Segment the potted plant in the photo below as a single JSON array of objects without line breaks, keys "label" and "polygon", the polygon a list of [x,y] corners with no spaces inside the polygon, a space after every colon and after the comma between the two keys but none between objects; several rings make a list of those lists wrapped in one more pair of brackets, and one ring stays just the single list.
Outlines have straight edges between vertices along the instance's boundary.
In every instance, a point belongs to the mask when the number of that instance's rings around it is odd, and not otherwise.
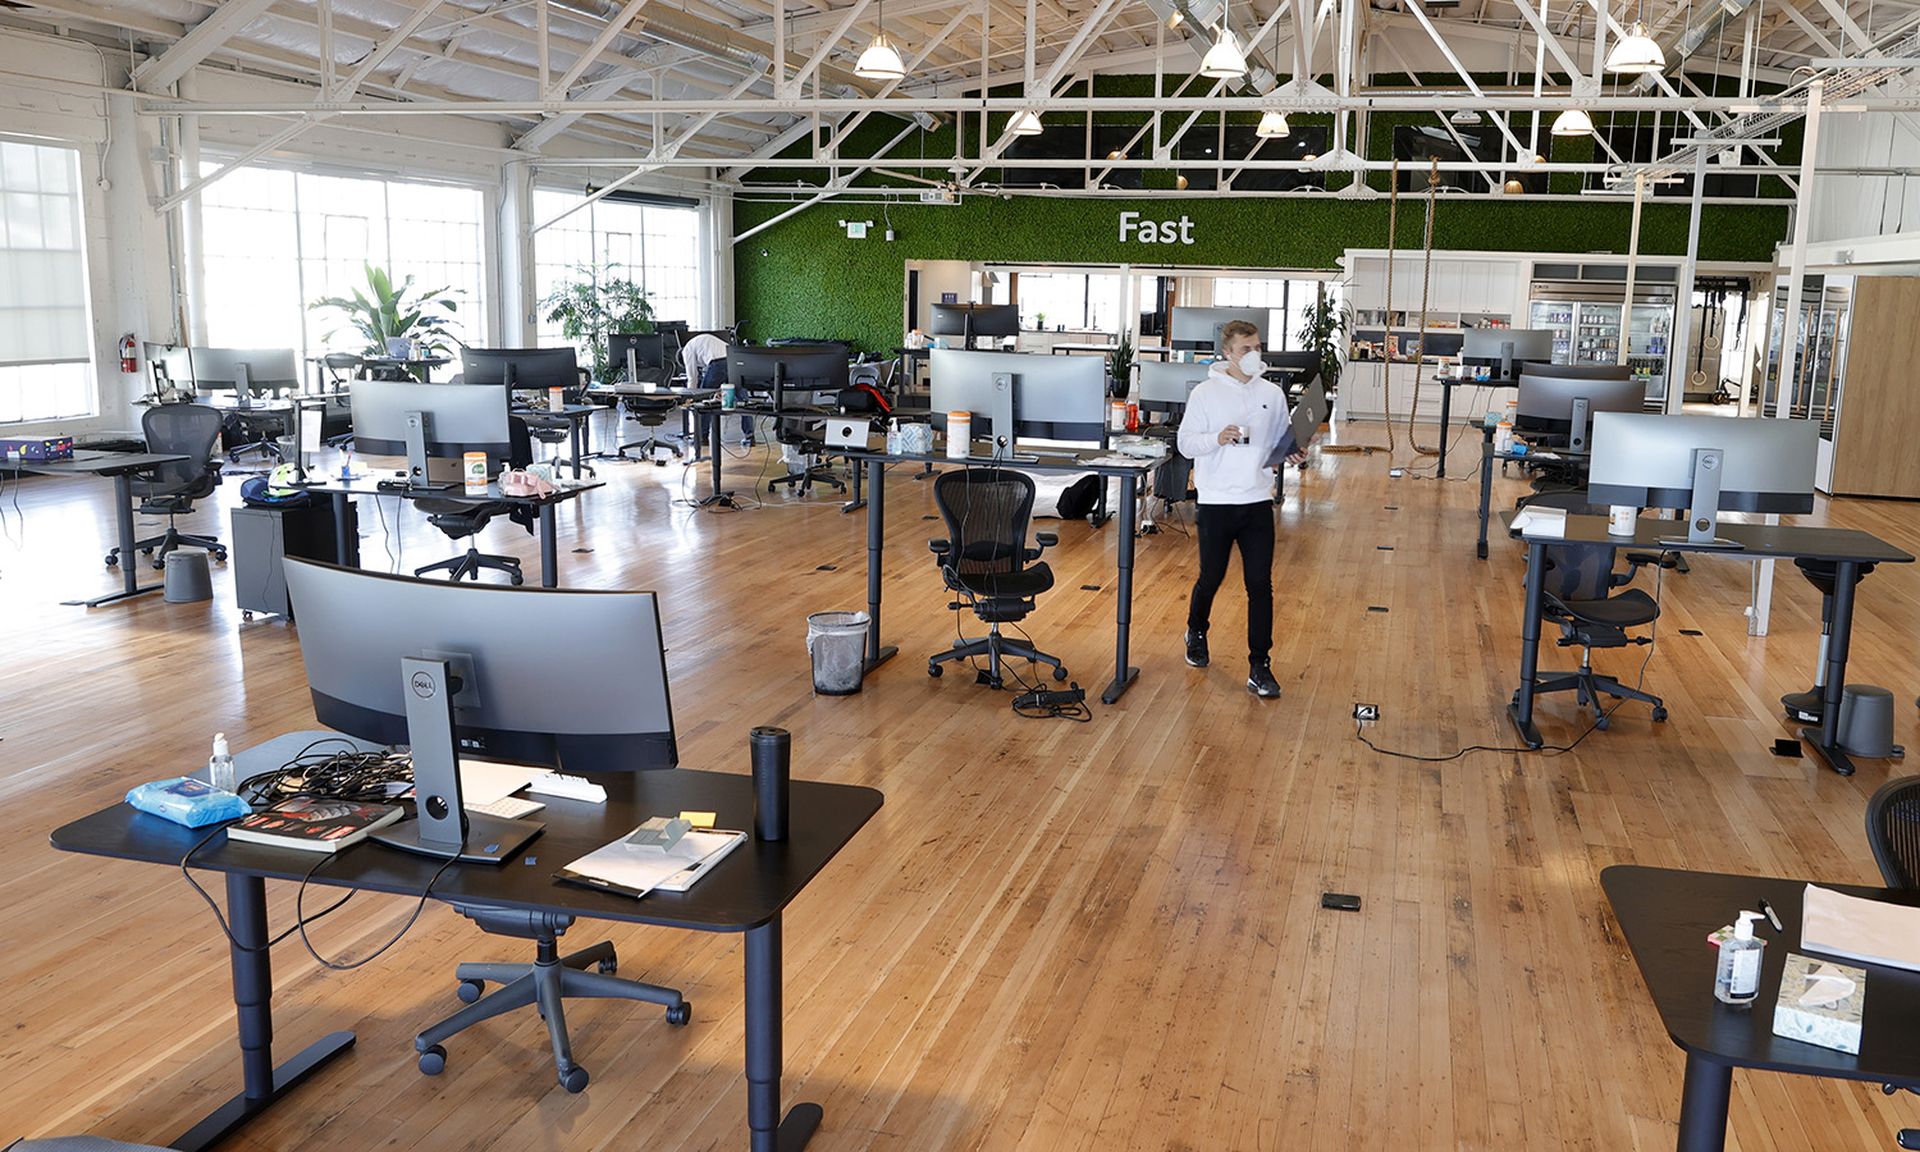
[{"label": "potted plant", "polygon": [[1044,312],[1037,312],[1035,315],[1035,329],[1039,331],[1046,331],[1046,316]]},{"label": "potted plant", "polygon": [[1351,319],[1351,310],[1332,299],[1322,286],[1315,300],[1302,309],[1302,325],[1297,334],[1303,350],[1318,353],[1321,379],[1329,394],[1336,393],[1344,362],[1343,351]]},{"label": "potted plant", "polygon": [[576,268],[576,277],[560,283],[541,303],[547,323],[559,324],[563,336],[571,343],[585,347],[593,378],[602,383],[616,383],[625,366],[609,361],[607,337],[617,334],[649,334],[654,331],[653,311],[643,286],[617,274],[621,266],[612,263],[598,269],[585,265]]},{"label": "potted plant", "polygon": [[[351,297],[324,297],[309,304],[312,310],[332,309],[343,313],[348,326],[364,340],[362,354],[369,357],[418,358],[447,354],[461,345],[449,329],[457,311],[457,291],[447,286],[428,291],[415,291],[413,275],[406,276],[396,287],[386,269],[364,264],[368,292],[351,289]],[[341,330],[337,329],[325,335],[328,342]]]},{"label": "potted plant", "polygon": [[1123,398],[1130,392],[1135,355],[1130,333],[1123,330],[1114,349],[1110,353],[1108,358],[1109,392],[1112,397]]}]

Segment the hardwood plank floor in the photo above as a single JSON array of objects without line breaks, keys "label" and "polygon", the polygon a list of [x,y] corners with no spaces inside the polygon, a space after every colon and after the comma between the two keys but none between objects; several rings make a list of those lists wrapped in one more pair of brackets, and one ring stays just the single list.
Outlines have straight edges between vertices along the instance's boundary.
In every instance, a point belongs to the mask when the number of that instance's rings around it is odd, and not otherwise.
[{"label": "hardwood plank floor", "polygon": [[[1286,697],[1261,703],[1243,689],[1237,575],[1219,599],[1211,670],[1187,669],[1178,651],[1196,550],[1178,516],[1140,544],[1134,626],[1138,686],[1086,726],[1014,718],[1007,697],[922,668],[955,629],[925,549],[932,488],[897,469],[888,485],[886,639],[903,653],[849,699],[812,696],[803,637],[807,612],[864,605],[864,521],[825,497],[709,514],[674,503],[705,490],[705,471],[603,463],[608,486],[559,512],[564,583],[659,590],[685,766],[744,771],[746,729],[767,722],[793,730],[799,775],[883,788],[886,808],[794,907],[787,921],[787,1098],[819,1100],[827,1115],[816,1149],[1661,1149],[1672,1145],[1682,1061],[1660,1027],[1598,887],[1599,869],[1619,861],[1875,882],[1860,823],[1866,796],[1900,766],[1869,761],[1853,780],[1770,755],[1780,693],[1810,684],[1820,601],[1789,567],[1777,582],[1771,637],[1746,636],[1747,564],[1709,557],[1660,584],[1665,611],[1645,679],[1673,710],[1664,726],[1634,706],[1562,756],[1479,752],[1437,765],[1385,757],[1354,739],[1352,703],[1382,704],[1377,745],[1425,754],[1513,742],[1502,712],[1518,667],[1521,553],[1504,539],[1472,558],[1474,483],[1388,477],[1385,456],[1319,456],[1280,512],[1276,666]],[[223,569],[212,605],[133,604],[88,612],[57,601],[115,586],[99,561],[112,533],[110,485],[41,478],[0,493],[0,1006],[0,1138],[74,1131],[161,1142],[235,1087],[225,950],[205,906],[167,870],[54,854],[46,833],[144,781],[198,765],[216,728],[242,746],[312,722],[293,629],[273,620],[242,623]],[[442,1077],[415,1072],[410,1037],[451,1008],[455,961],[521,954],[436,905],[397,947],[361,971],[325,972],[293,942],[276,949],[277,1033],[284,1049],[339,1026],[359,1031],[358,1047],[233,1142],[234,1148],[707,1149],[739,1147],[744,1127],[739,942],[661,930],[579,925],[571,940],[615,939],[624,972],[681,987],[698,1007],[686,1031],[631,1005],[588,1003],[568,1012],[592,1087],[572,1098],[555,1085],[539,1020],[521,1012],[458,1038]],[[1730,1146],[1741,1151],[1890,1148],[1895,1128],[1920,1123],[1920,1102],[1856,1085],[1737,1074]],[[1058,584],[1026,627],[1091,687],[1110,676],[1115,529],[1052,521]],[[1896,565],[1862,585],[1852,676],[1896,691],[1899,740],[1918,746],[1920,570]],[[365,564],[410,568],[455,549],[389,500],[361,505]],[[412,902],[366,895],[313,930],[328,953],[363,955],[400,927]],[[1861,527],[1920,551],[1920,506],[1825,500],[1809,520]],[[1564,695],[1540,709],[1549,742],[1571,741],[1585,727]],[[484,545],[538,561],[535,539],[497,522]],[[1359,915],[1321,910],[1327,889],[1362,895]],[[1597,657],[1631,683],[1646,652]],[[757,455],[728,462],[741,486],[764,466]],[[579,676],[560,637],[548,673]],[[292,893],[274,885],[274,922],[288,924]],[[1350,425],[1343,439],[1379,442],[1378,426]],[[211,505],[182,524],[225,525]]]}]

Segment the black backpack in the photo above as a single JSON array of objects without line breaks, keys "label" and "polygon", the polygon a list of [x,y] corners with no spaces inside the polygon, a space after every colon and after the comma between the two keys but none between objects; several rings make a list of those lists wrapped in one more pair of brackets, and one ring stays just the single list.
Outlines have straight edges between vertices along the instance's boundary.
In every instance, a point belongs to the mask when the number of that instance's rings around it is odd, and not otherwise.
[{"label": "black backpack", "polygon": [[1097,504],[1103,482],[1098,475],[1087,475],[1070,484],[1060,495],[1057,507],[1058,515],[1063,519],[1079,519],[1090,516]]}]

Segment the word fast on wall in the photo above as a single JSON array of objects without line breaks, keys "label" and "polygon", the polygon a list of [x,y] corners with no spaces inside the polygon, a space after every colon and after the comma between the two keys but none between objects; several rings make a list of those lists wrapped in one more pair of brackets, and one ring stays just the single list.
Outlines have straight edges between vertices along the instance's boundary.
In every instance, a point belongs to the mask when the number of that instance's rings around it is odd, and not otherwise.
[{"label": "word fast on wall", "polygon": [[1124,243],[1130,240],[1151,244],[1168,244],[1175,243],[1190,245],[1194,243],[1192,232],[1193,222],[1184,214],[1176,221],[1162,221],[1142,220],[1139,212],[1125,211],[1119,216],[1119,240]]}]

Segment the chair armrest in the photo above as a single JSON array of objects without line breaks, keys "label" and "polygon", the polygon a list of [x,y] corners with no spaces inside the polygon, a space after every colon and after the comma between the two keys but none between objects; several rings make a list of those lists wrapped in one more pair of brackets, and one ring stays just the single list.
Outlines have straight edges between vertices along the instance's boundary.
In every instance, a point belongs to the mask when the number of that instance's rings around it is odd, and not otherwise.
[{"label": "chair armrest", "polygon": [[1624,555],[1629,567],[1625,573],[1613,575],[1612,585],[1616,587],[1623,586],[1633,581],[1641,567],[1652,566],[1670,570],[1677,568],[1680,561],[1675,553],[1628,552]]},{"label": "chair armrest", "polygon": [[933,539],[928,541],[929,550],[936,555],[944,557],[950,554],[952,550],[951,542],[946,539]]}]

